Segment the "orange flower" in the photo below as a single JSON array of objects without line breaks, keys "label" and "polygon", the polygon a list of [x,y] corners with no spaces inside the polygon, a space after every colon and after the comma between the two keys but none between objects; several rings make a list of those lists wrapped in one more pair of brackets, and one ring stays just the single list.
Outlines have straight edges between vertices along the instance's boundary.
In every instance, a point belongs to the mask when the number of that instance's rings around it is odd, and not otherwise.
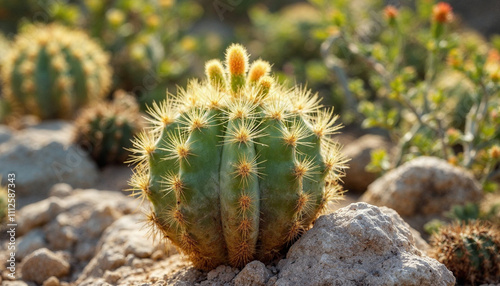
[{"label": "orange flower", "polygon": [[494,146],[492,146],[489,151],[490,157],[493,159],[499,159],[500,157],[500,147],[496,145]]},{"label": "orange flower", "polygon": [[448,158],[448,163],[452,165],[457,166],[458,164],[458,158],[456,156],[452,156]]},{"label": "orange flower", "polygon": [[434,6],[432,11],[433,15],[433,20],[436,22],[440,23],[444,23],[451,22],[453,18],[453,15],[452,8],[448,3],[442,2],[440,2]]},{"label": "orange flower", "polygon": [[489,50],[487,58],[487,62],[500,62],[500,55],[499,51],[495,49],[490,49],[492,50]]},{"label": "orange flower", "polygon": [[452,67],[458,69],[462,67],[463,65],[463,57],[457,49],[454,49],[450,51],[447,57],[447,63]]},{"label": "orange flower", "polygon": [[393,20],[397,17],[398,13],[398,9],[395,7],[391,5],[388,5],[384,10],[385,17],[389,20]]}]

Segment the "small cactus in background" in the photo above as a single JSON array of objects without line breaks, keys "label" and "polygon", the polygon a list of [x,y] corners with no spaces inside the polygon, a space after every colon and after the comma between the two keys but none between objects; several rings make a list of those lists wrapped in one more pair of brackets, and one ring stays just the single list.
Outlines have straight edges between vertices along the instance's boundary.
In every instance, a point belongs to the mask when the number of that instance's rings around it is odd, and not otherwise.
[{"label": "small cactus in background", "polygon": [[0,223],[2,223],[7,219],[8,213],[8,189],[0,184]]},{"label": "small cactus in background", "polygon": [[[7,119],[11,113],[11,109],[9,104],[6,99],[2,96],[2,87],[0,83],[0,124],[2,124],[6,123]],[[0,72],[1,74],[3,60],[10,49],[10,43],[6,37],[2,34],[0,32]]]},{"label": "small cactus in background", "polygon": [[134,97],[121,91],[115,93],[113,102],[96,104],[83,110],[81,114],[76,120],[76,132],[74,137],[74,141],[88,151],[99,166],[116,163],[119,164],[124,162],[130,154],[127,149],[132,148],[131,140],[143,127],[141,115],[139,111],[139,107]]},{"label": "small cactus in background", "polygon": [[484,222],[473,221],[466,223],[457,223],[441,228],[439,232],[433,235],[431,242],[432,247],[431,256],[441,262],[451,271],[457,279],[457,283],[461,284],[466,283],[478,284],[498,282],[500,275],[500,232],[489,224]]},{"label": "small cactus in background", "polygon": [[10,101],[14,110],[18,112],[33,114],[43,119],[56,118],[71,118],[77,109],[88,103],[106,95],[111,83],[111,72],[108,66],[108,57],[97,44],[82,32],[69,29],[59,25],[52,24],[47,26],[38,25],[29,27],[17,37],[2,66],[2,76],[6,98]]},{"label": "small cactus in background", "polygon": [[256,258],[267,263],[276,257],[307,230],[332,198],[341,194],[337,180],[343,172],[345,160],[340,154],[338,144],[333,142],[329,136],[338,129],[332,110],[321,110],[317,96],[302,88],[288,89],[274,82],[269,75],[271,64],[258,59],[249,68],[247,51],[240,45],[233,45],[226,51],[226,69],[218,59],[206,63],[207,80],[203,82],[193,81],[175,99],[169,98],[149,109],[154,127],[140,134],[134,142],[135,154],[130,160],[138,164],[130,183],[134,192],[152,203],[152,211],[148,217],[153,229],[169,239],[188,256],[197,268],[209,270],[221,264],[230,264],[239,268]]}]

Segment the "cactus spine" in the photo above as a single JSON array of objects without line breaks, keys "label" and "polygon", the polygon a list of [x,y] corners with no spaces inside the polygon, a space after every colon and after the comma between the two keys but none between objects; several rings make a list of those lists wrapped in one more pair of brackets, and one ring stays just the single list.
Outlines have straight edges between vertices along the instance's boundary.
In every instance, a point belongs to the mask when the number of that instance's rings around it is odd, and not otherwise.
[{"label": "cactus spine", "polygon": [[134,97],[122,91],[117,91],[114,95],[114,101],[109,103],[103,102],[86,108],[76,120],[76,126],[75,130],[74,141],[88,151],[99,166],[116,163],[119,164],[125,162],[130,153],[126,150],[132,148],[131,140],[143,127],[141,115],[139,111],[139,107]]},{"label": "cactus spine", "polygon": [[442,228],[431,239],[431,243],[432,247],[431,256],[441,262],[451,271],[457,279],[457,284],[471,283],[474,285],[493,283],[497,283],[500,276],[500,231],[492,227],[489,223],[477,221],[472,221],[468,222],[456,223]]},{"label": "cactus spine", "polygon": [[52,24],[45,26],[31,26],[18,36],[4,62],[2,69],[2,75],[7,99],[12,103],[13,108],[19,112],[34,114],[43,119],[56,118],[71,118],[78,108],[105,95],[108,91],[111,81],[111,74],[108,64],[108,57],[97,44],[82,32],[69,29],[59,25]]},{"label": "cactus spine", "polygon": [[153,209],[149,216],[153,229],[161,233],[188,255],[197,268],[210,269],[224,263],[240,267],[256,258],[267,262],[279,256],[285,248],[307,230],[333,196],[339,195],[340,189],[336,182],[343,171],[345,161],[340,154],[338,146],[329,137],[337,128],[331,111],[320,111],[317,97],[302,88],[288,89],[274,82],[269,74],[270,64],[258,59],[249,69],[247,52],[241,45],[231,45],[226,52],[226,67],[217,59],[206,63],[207,80],[201,83],[193,80],[176,98],[170,98],[150,110],[155,127],[142,133],[134,142],[135,154],[132,160],[137,166],[131,181],[132,190],[151,201]]}]

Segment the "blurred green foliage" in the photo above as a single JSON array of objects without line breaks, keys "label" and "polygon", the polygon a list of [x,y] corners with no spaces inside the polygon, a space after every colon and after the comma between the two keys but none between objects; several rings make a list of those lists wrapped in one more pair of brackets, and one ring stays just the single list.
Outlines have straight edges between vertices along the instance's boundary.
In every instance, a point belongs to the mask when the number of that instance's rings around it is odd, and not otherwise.
[{"label": "blurred green foliage", "polygon": [[388,6],[365,17],[368,28],[363,28],[363,22],[358,21],[353,25],[352,16],[344,10],[330,6],[329,2],[317,0],[317,4],[326,15],[333,15],[332,26],[324,29],[330,33],[324,42],[330,57],[326,62],[339,79],[346,75],[345,94],[351,101],[350,110],[356,119],[362,119],[362,125],[367,128],[376,127],[388,130],[392,140],[398,144],[398,153],[389,165],[388,156],[383,150],[372,153],[372,163],[367,167],[372,171],[382,172],[418,156],[428,155],[441,157],[453,164],[468,168],[482,181],[485,190],[493,190],[497,188],[491,181],[499,161],[498,148],[500,137],[498,111],[500,107],[499,91],[500,59],[498,52],[489,43],[476,33],[465,29],[454,22],[451,8],[448,4],[431,1],[417,1],[415,9]]},{"label": "blurred green foliage", "polygon": [[330,106],[335,106],[337,113],[341,109],[343,102],[341,91],[336,83],[336,79],[328,70],[324,64],[320,54],[321,38],[315,36],[316,31],[323,26],[323,17],[321,11],[316,7],[308,3],[301,2],[286,6],[273,13],[267,6],[259,5],[255,6],[248,11],[250,25],[243,24],[236,27],[236,39],[246,44],[250,54],[259,54],[264,59],[269,59],[274,62],[273,69],[280,82],[305,84],[320,95],[323,99],[323,103]]},{"label": "blurred green foliage", "polygon": [[[415,1],[413,7],[395,7],[391,10],[384,10],[387,2],[380,0],[352,1],[344,0],[275,1],[173,0],[0,0],[0,29],[10,36],[27,23],[35,21],[58,21],[70,26],[84,29],[112,54],[111,62],[114,70],[114,90],[121,89],[134,92],[143,107],[165,96],[165,90],[175,91],[176,87],[185,85],[188,78],[203,75],[203,63],[209,59],[222,56],[222,48],[233,42],[243,42],[251,52],[275,63],[273,69],[280,82],[303,84],[318,92],[327,106],[335,106],[335,112],[343,114],[343,122],[387,129],[393,141],[397,143],[400,151],[394,159],[381,151],[375,152],[368,168],[375,172],[383,172],[417,156],[430,155],[442,157],[451,163],[469,168],[481,180],[486,190],[497,189],[490,180],[497,169],[498,158],[492,156],[492,148],[500,143],[498,86],[497,69],[500,64],[494,48],[500,48],[500,35],[488,42],[475,32],[468,30],[447,18],[446,9],[436,16],[434,0]],[[440,17],[441,25],[437,24],[436,17]]]},{"label": "blurred green foliage", "polygon": [[60,22],[68,26],[84,29],[94,38],[112,55],[111,62],[114,71],[113,90],[122,89],[136,93],[144,106],[160,94],[165,96],[165,88],[184,84],[190,76],[203,73],[202,63],[208,58],[217,56],[226,43],[218,31],[202,34],[192,33],[193,24],[203,16],[204,10],[196,1],[186,0],[148,0],[144,1],[122,0],[83,0],[61,1],[52,0],[34,1],[0,0],[0,18],[5,14],[4,25],[0,25],[0,29],[11,35],[31,22]]}]

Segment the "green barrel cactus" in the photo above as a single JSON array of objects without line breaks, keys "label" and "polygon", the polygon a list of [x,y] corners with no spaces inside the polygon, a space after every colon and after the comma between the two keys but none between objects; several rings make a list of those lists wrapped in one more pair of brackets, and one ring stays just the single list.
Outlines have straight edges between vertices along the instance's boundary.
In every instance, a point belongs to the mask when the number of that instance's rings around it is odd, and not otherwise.
[{"label": "green barrel cactus", "polygon": [[139,107],[134,97],[122,91],[117,91],[114,96],[113,102],[104,102],[85,108],[76,120],[76,124],[75,133],[73,141],[89,152],[92,157],[99,166],[103,166],[107,164],[120,164],[126,161],[130,154],[128,150],[133,147],[131,142],[134,137],[143,127],[143,122]]},{"label": "green barrel cactus", "polygon": [[134,142],[134,155],[130,161],[137,164],[130,183],[134,192],[152,203],[152,210],[148,217],[153,229],[168,239],[190,258],[196,268],[208,270],[224,263],[240,267],[255,259],[268,262],[282,254],[284,250],[309,228],[330,200],[341,193],[337,181],[343,172],[345,161],[339,151],[339,145],[331,140],[330,135],[338,129],[331,110],[321,110],[317,96],[300,86],[290,89],[274,82],[269,75],[271,64],[258,59],[249,68],[247,51],[241,45],[231,45],[226,52],[226,67],[217,59],[206,63],[207,78],[204,82],[193,81],[175,97],[168,96],[166,100],[149,108],[154,126],[140,134]]},{"label": "green barrel cactus", "polygon": [[470,283],[474,285],[493,283],[497,283],[500,276],[500,231],[492,227],[489,223],[476,221],[471,221],[466,223],[457,223],[441,228],[439,232],[433,235],[431,239],[431,256],[441,262],[451,271],[457,279],[457,283],[461,285]]},{"label": "green barrel cactus", "polygon": [[[2,223],[7,219],[8,215],[8,189],[0,184],[0,222]],[[0,181],[1,183],[1,179],[0,177]]]},{"label": "green barrel cactus", "polygon": [[33,114],[43,119],[58,118],[71,118],[78,108],[107,94],[111,83],[111,72],[108,66],[108,55],[92,40],[83,32],[69,29],[59,25],[53,24],[47,26],[37,25],[29,27],[17,37],[2,66],[2,76],[6,98],[10,101],[14,110],[21,113]]}]

